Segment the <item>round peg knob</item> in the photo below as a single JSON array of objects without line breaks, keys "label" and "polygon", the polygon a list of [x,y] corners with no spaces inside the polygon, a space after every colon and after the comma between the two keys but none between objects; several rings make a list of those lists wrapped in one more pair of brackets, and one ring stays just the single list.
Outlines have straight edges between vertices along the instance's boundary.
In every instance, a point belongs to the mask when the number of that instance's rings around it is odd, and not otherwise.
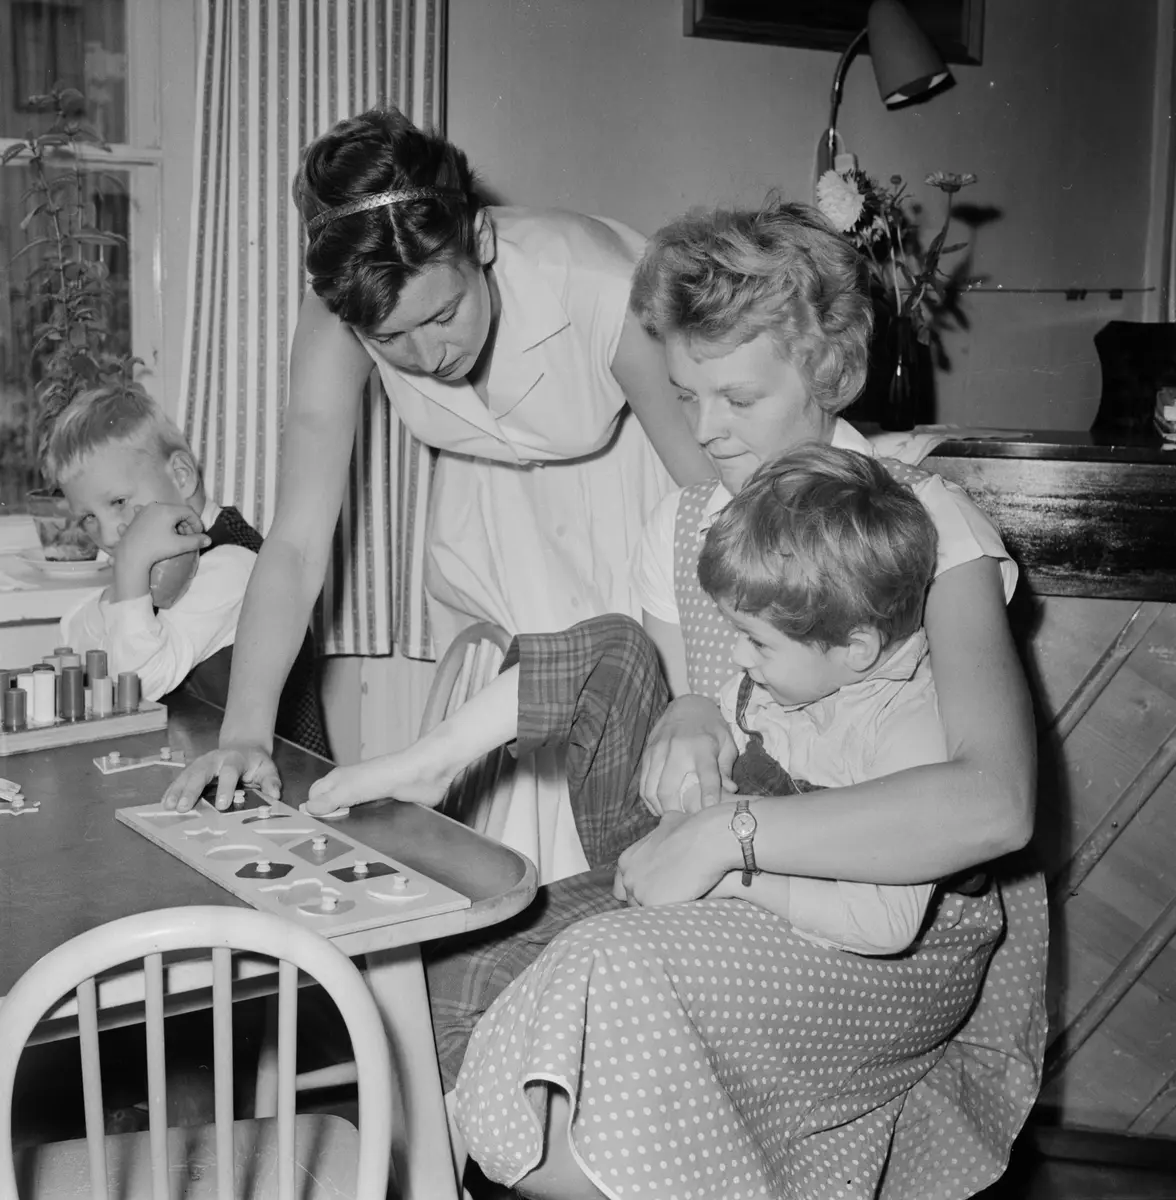
[{"label": "round peg knob", "polygon": [[242,806],[245,801],[245,793],[243,789],[234,790],[232,803],[236,806]]},{"label": "round peg knob", "polygon": [[270,872],[272,868],[271,862],[268,860],[258,860],[254,866],[258,874],[266,874]]},{"label": "round peg knob", "polygon": [[337,897],[330,895],[324,895],[321,904],[323,911],[333,911],[337,908],[338,901]]},{"label": "round peg knob", "polygon": [[172,750],[170,746],[164,746],[159,749],[158,755],[161,761],[166,762],[172,760]]},{"label": "round peg knob", "polygon": [[393,890],[398,891],[403,891],[407,890],[409,882],[408,877],[402,874],[398,874],[393,878],[392,883]]},{"label": "round peg knob", "polygon": [[108,761],[115,764],[121,760],[121,752],[117,750],[111,750],[108,755]]},{"label": "round peg knob", "polygon": [[327,844],[327,836],[322,834],[313,836],[311,845],[314,851],[320,853],[325,852]]},{"label": "round peg knob", "polygon": [[369,872],[369,868],[367,862],[362,860],[357,860],[353,865],[352,869],[354,874],[357,876],[366,876]]}]

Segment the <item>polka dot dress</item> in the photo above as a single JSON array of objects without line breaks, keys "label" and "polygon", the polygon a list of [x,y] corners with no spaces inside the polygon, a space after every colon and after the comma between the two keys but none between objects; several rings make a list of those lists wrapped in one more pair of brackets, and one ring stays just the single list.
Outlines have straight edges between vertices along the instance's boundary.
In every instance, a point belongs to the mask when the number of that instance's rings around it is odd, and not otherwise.
[{"label": "polka dot dress", "polygon": [[[999,899],[994,893],[980,900],[950,897],[917,953],[900,959],[875,959],[814,947],[778,918],[741,900],[714,900],[604,914],[568,928],[493,1004],[474,1031],[457,1086],[457,1117],[470,1152],[490,1179],[516,1184],[541,1158],[546,1085],[555,1084],[573,1098],[572,1149],[584,1172],[606,1196],[701,1200],[872,1198],[904,1098],[941,1058],[945,1039],[967,1015],[1002,923]],[[955,1194],[937,1186],[927,1196]]]},{"label": "polka dot dress", "polygon": [[[997,1179],[1036,1094],[1044,1045],[1045,903],[1040,876],[1032,875],[976,898],[944,894],[921,941],[901,959],[867,958],[819,947],[795,936],[786,922],[741,900],[710,900],[604,914],[566,929],[497,999],[475,1029],[457,1086],[457,1120],[473,1156],[491,1179],[513,1186],[541,1160],[547,1088],[558,1086],[572,1099],[571,1151],[587,1176],[606,1197],[666,1200],[868,1200],[962,1200]],[[730,637],[722,618],[696,583],[698,528],[712,484],[685,490],[676,525],[676,589],[693,691],[714,695],[730,673]]]}]

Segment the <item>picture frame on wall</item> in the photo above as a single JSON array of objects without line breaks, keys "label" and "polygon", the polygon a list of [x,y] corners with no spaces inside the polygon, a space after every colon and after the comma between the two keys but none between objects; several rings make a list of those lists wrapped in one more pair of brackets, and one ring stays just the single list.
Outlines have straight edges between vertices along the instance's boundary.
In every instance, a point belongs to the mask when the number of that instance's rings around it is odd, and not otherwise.
[{"label": "picture frame on wall", "polygon": [[[683,0],[683,30],[687,36],[762,43],[841,52],[866,25],[869,0]],[[975,64],[982,63],[984,0],[903,0],[948,63]]]}]

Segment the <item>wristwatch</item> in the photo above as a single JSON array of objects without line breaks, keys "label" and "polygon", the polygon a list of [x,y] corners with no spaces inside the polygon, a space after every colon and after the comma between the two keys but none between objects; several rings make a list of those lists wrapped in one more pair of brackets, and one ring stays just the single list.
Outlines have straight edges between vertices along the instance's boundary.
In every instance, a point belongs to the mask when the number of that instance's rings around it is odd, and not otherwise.
[{"label": "wristwatch", "polygon": [[753,842],[757,826],[756,818],[750,811],[748,797],[740,797],[737,801],[735,810],[730,823],[730,828],[738,840],[742,849],[744,864],[742,875],[742,884],[746,887],[751,886],[752,876],[759,873],[755,858]]}]

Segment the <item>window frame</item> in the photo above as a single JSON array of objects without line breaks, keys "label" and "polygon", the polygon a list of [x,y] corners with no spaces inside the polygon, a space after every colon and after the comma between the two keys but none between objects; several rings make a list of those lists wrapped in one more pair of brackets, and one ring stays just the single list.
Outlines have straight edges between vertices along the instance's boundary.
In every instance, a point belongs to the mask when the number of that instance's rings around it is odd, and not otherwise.
[{"label": "window frame", "polygon": [[[110,152],[82,146],[80,157],[110,170],[125,171],[129,181],[129,286],[131,299],[131,352],[143,360],[148,390],[161,391],[165,374],[163,303],[163,256],[162,235],[163,165],[160,71],[162,58],[162,7],[166,0],[125,0],[128,142],[111,144]],[[4,165],[3,169],[19,169],[27,164],[27,156],[21,155]],[[0,154],[23,139],[0,136]]]}]

